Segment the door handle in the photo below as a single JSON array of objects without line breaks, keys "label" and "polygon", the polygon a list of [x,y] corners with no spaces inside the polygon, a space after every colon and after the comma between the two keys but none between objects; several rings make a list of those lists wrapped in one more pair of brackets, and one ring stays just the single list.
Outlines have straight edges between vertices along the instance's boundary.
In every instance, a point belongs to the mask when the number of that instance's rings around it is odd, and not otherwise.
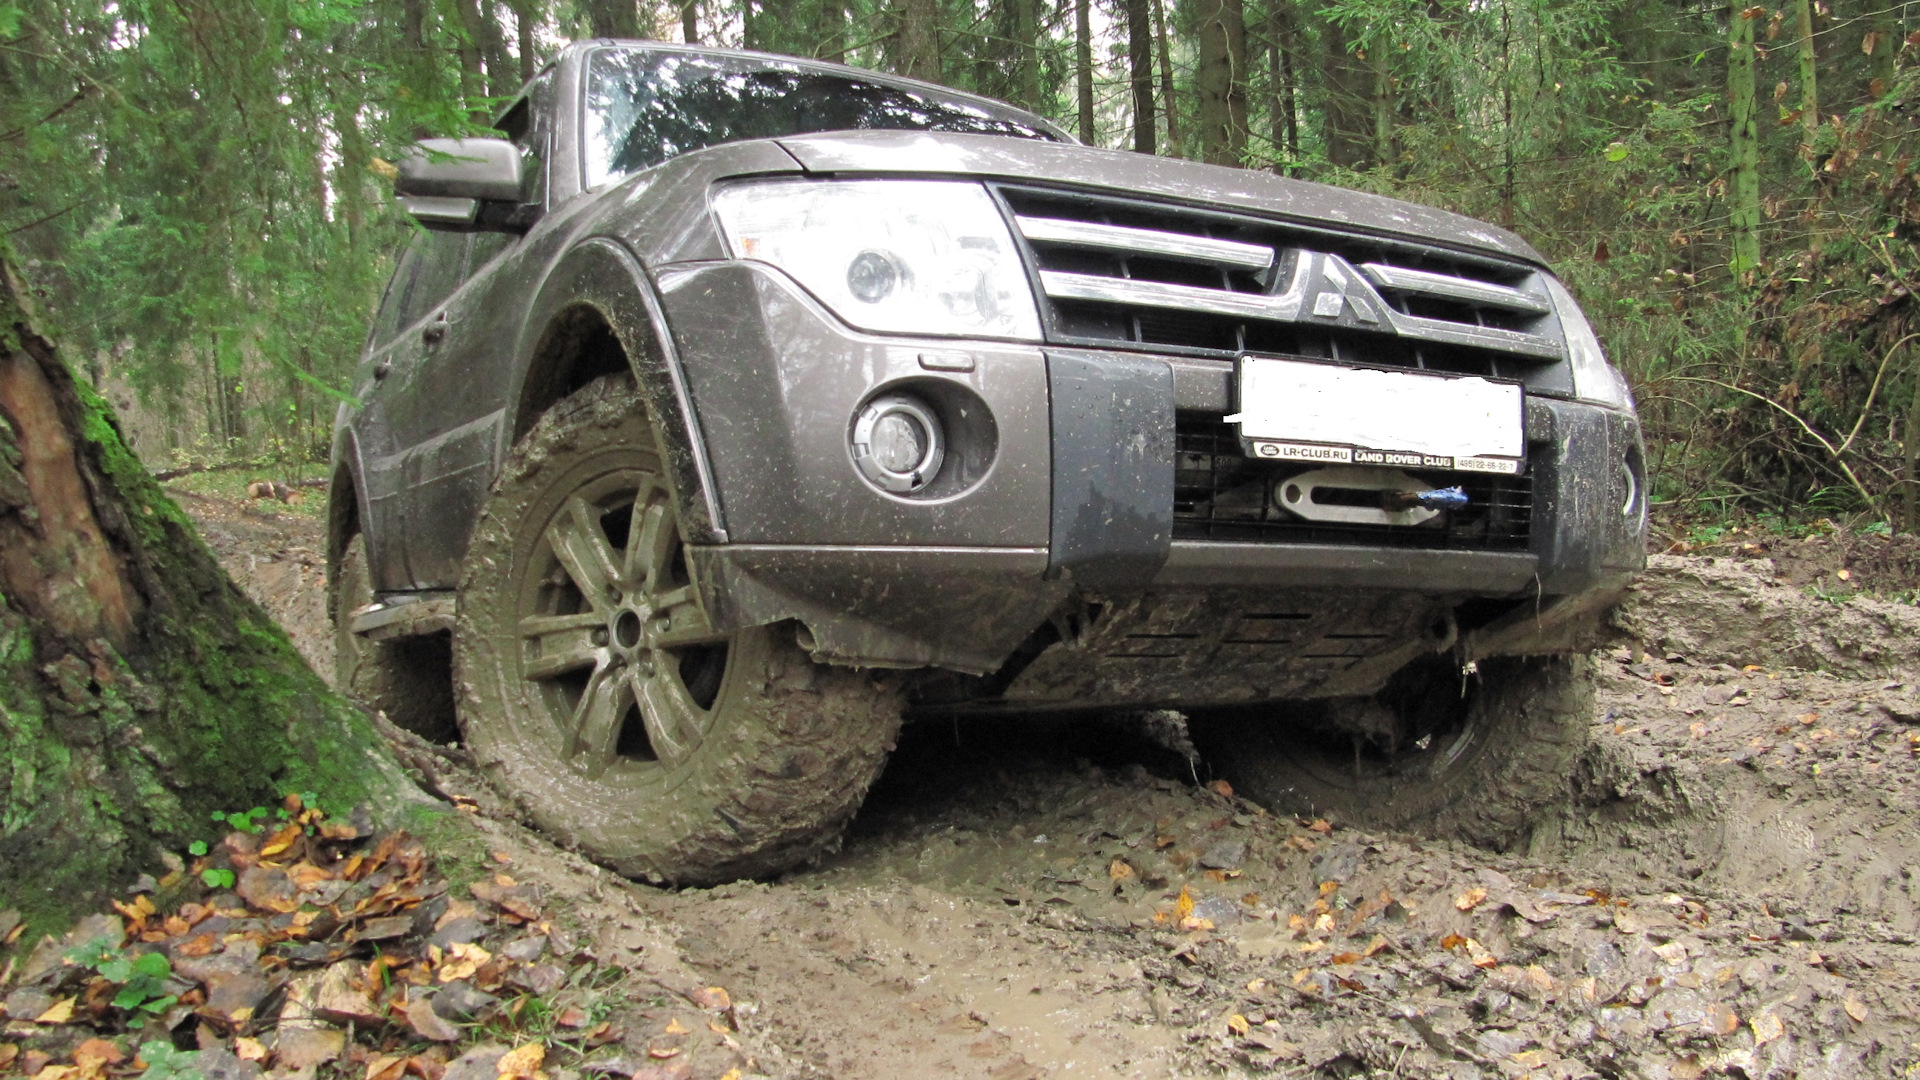
[{"label": "door handle", "polygon": [[422,329],[422,340],[427,345],[437,345],[446,335],[446,324],[444,320],[437,320]]},{"label": "door handle", "polygon": [[383,358],[376,365],[372,373],[373,377],[376,381],[383,380],[389,375],[392,366],[391,360]]}]

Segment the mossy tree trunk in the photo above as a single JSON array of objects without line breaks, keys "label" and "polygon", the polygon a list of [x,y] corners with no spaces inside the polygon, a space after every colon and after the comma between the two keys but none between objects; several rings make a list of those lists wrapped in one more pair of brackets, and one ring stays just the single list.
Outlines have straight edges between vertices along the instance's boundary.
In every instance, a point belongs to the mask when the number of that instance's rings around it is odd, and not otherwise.
[{"label": "mossy tree trunk", "polygon": [[426,799],[407,781],[364,715],[330,690],[296,653],[282,630],[228,579],[185,518],[127,448],[104,401],[70,372],[35,324],[32,303],[8,252],[0,248],[0,909],[19,908],[35,925],[48,929],[193,841],[215,835],[211,814],[271,804],[290,792],[314,793],[323,807],[345,810],[364,803],[388,821]]}]

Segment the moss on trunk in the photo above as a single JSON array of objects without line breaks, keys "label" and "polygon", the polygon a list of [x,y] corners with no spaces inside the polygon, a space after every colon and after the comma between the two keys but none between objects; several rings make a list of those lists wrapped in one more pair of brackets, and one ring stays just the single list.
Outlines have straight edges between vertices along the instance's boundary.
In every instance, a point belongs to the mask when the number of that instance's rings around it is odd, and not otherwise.
[{"label": "moss on trunk", "polygon": [[122,440],[107,403],[69,372],[39,331],[9,253],[0,249],[0,600],[0,909],[18,907],[38,926],[51,927],[193,840],[213,835],[212,814],[270,804],[289,792],[311,792],[329,809],[368,804],[387,821],[425,799],[397,767],[367,719],[309,669],[280,628],[226,577],[184,514],[169,499]]}]

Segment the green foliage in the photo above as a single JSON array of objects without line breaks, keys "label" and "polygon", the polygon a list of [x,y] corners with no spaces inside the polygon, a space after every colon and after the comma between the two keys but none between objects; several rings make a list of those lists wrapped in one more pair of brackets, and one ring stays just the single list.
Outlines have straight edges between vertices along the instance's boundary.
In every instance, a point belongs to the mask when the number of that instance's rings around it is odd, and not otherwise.
[{"label": "green foliage", "polygon": [[198,1065],[200,1051],[179,1051],[169,1041],[153,1040],[142,1044],[139,1051],[139,1060],[146,1063],[147,1067],[138,1080],[206,1080]]},{"label": "green foliage", "polygon": [[120,987],[111,1002],[117,1009],[162,1014],[176,1002],[176,996],[166,992],[168,979],[173,975],[171,965],[165,953],[156,951],[130,956],[107,938],[97,938],[76,947],[65,954],[67,961],[91,969],[106,980]]}]

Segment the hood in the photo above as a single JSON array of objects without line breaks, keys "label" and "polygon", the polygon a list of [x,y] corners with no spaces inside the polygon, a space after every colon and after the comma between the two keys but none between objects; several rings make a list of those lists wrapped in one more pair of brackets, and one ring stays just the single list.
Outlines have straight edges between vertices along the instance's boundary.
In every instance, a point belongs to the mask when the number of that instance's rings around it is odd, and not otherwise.
[{"label": "hood", "polygon": [[1262,171],[1214,166],[1171,158],[1006,137],[906,131],[862,131],[782,138],[777,142],[809,172],[957,174],[1066,185],[1121,194],[1147,195],[1200,206],[1227,207],[1298,223],[1422,241],[1546,264],[1532,246],[1510,231],[1457,214],[1381,196],[1276,176]]}]

